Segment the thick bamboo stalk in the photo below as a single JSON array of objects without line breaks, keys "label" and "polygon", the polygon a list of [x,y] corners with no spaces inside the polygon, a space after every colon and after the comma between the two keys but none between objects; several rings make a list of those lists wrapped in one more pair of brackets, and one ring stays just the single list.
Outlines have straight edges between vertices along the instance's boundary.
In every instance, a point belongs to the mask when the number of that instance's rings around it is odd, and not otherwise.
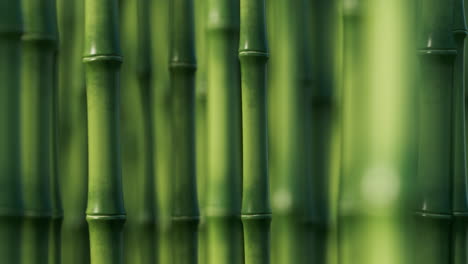
[{"label": "thick bamboo stalk", "polygon": [[84,1],[80,0],[71,1],[65,0],[57,2],[58,12],[58,25],[60,37],[58,65],[59,95],[59,129],[60,133],[59,146],[59,160],[60,181],[63,207],[65,216],[62,227],[62,262],[73,264],[89,263],[89,237],[88,228],[85,217],[88,177],[87,149],[86,102],[84,67],[80,59],[82,57],[83,43]]},{"label": "thick bamboo stalk", "polygon": [[410,192],[417,162],[415,156],[417,149],[414,136],[414,125],[416,118],[416,96],[414,87],[415,49],[413,37],[414,33],[414,6],[407,1],[375,1],[362,0],[343,2],[344,22],[344,57],[343,118],[343,146],[339,209],[339,261],[344,264],[353,263],[418,263],[411,256],[414,252],[411,247],[410,205]]},{"label": "thick bamboo stalk", "polygon": [[20,175],[20,139],[19,122],[20,102],[19,98],[21,85],[20,80],[21,58],[21,37],[23,33],[23,22],[21,10],[21,6],[19,1],[0,1],[0,80],[0,127],[2,128],[0,134],[0,241],[4,241],[0,246],[0,254],[4,263],[9,263],[16,264],[20,263],[21,233],[21,228],[23,212],[22,188]]},{"label": "thick bamboo stalk", "polygon": [[207,128],[208,140],[208,166],[206,183],[207,187],[207,192],[205,208],[207,235],[207,263],[231,263],[235,264],[243,262],[242,232],[240,218],[241,203],[242,155],[241,133],[242,133],[240,81],[239,65],[237,53],[239,37],[239,0],[207,0],[206,5],[207,13],[206,17],[207,83],[207,112],[208,124]]},{"label": "thick bamboo stalk", "polygon": [[171,225],[172,189],[173,158],[172,123],[172,92],[170,88],[170,81],[168,64],[169,60],[169,0],[152,0],[151,6],[152,14],[152,33],[151,31],[152,43],[153,85],[153,90],[151,95],[154,138],[154,162],[155,188],[156,192],[155,197],[155,202],[157,206],[157,227],[158,259],[157,263],[172,263],[172,242],[170,229]]},{"label": "thick bamboo stalk", "polygon": [[124,208],[122,193],[119,129],[119,71],[122,60],[119,41],[118,20],[118,4],[116,0],[85,0],[85,37],[84,58],[86,78],[88,121],[89,170],[88,203],[86,211],[90,234],[91,263],[95,264],[106,263],[123,263],[122,231],[126,216]]},{"label": "thick bamboo stalk", "polygon": [[122,45],[126,63],[122,67],[122,99],[121,103],[122,115],[121,129],[122,133],[123,177],[125,203],[128,215],[124,231],[125,250],[124,255],[127,263],[154,263],[154,226],[153,187],[151,147],[151,120],[149,108],[150,63],[148,27],[149,27],[148,14],[149,10],[144,2],[140,0],[127,0],[121,2],[121,9]]},{"label": "thick bamboo stalk", "polygon": [[55,8],[55,1],[49,0],[42,1],[23,1],[23,12],[25,31],[23,38],[23,68],[22,77],[23,81],[21,95],[21,122],[22,172],[24,191],[24,199],[26,215],[23,232],[23,263],[49,263],[49,245],[53,214],[53,209],[51,187],[52,176],[54,172],[52,166],[53,145],[52,141],[53,125],[53,102],[56,73],[57,31]]},{"label": "thick bamboo stalk", "polygon": [[457,56],[455,60],[453,101],[452,103],[454,128],[452,145],[453,149],[453,210],[454,214],[453,237],[453,263],[466,263],[468,260],[467,248],[468,228],[468,196],[466,166],[466,153],[465,102],[465,40],[467,33],[467,28],[465,18],[465,13],[464,0],[455,0],[454,7],[454,21],[453,30],[457,52]]},{"label": "thick bamboo stalk", "polygon": [[417,200],[417,220],[418,230],[417,236],[423,238],[424,243],[418,243],[417,253],[417,260],[426,263],[435,263],[448,262],[450,258],[450,248],[452,221],[453,194],[452,185],[454,166],[452,157],[453,151],[452,143],[455,127],[452,119],[453,113],[454,79],[454,64],[457,53],[457,49],[453,36],[454,1],[444,1],[426,0],[421,3],[420,10],[420,38],[418,45],[419,51],[421,84],[419,94],[419,156],[417,182],[419,196]]},{"label": "thick bamboo stalk", "polygon": [[196,81],[196,89],[195,93],[196,99],[196,120],[195,124],[196,128],[196,153],[197,189],[200,212],[200,222],[198,230],[198,263],[207,263],[207,240],[205,209],[206,202],[207,176],[207,167],[208,163],[207,150],[207,142],[208,138],[207,133],[207,65],[206,61],[207,57],[206,36],[207,9],[207,0],[198,0],[194,2],[195,8],[195,35],[197,64]]},{"label": "thick bamboo stalk", "polygon": [[197,200],[195,154],[195,117],[194,113],[195,107],[195,72],[196,68],[194,30],[194,13],[192,0],[172,0],[170,8],[170,33],[171,45],[170,70],[172,94],[173,122],[173,138],[174,160],[173,184],[174,188],[172,217],[174,246],[173,251],[174,263],[178,264],[185,263],[197,263],[197,230],[199,219],[199,210]]},{"label": "thick bamboo stalk", "polygon": [[242,220],[244,231],[244,259],[246,264],[269,263],[270,234],[271,212],[269,202],[268,161],[267,154],[268,150],[267,119],[266,68],[268,57],[267,36],[266,38],[265,0],[240,0],[240,29],[239,56],[241,67],[242,106],[243,170]]}]

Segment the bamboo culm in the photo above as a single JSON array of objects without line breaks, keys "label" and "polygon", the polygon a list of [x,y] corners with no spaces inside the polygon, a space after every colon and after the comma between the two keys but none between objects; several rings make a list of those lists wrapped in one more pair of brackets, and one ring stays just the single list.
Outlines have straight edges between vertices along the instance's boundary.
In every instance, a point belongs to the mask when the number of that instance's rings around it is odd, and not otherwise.
[{"label": "bamboo culm", "polygon": [[23,22],[20,1],[0,1],[0,58],[0,79],[2,80],[0,84],[0,125],[2,128],[0,135],[0,241],[9,241],[0,245],[0,254],[4,263],[20,264],[21,249],[21,219],[23,215],[22,189],[20,176],[20,133],[19,129],[20,107],[20,97],[21,44],[21,37],[23,33]]},{"label": "bamboo culm", "polygon": [[266,63],[268,58],[268,51],[266,34],[265,7],[265,0],[240,0],[240,28],[239,55],[241,71],[242,106],[243,170],[243,191],[241,215],[244,232],[244,259],[246,264],[269,264],[270,233],[271,213],[269,199],[269,191],[267,154],[268,150],[267,123]]},{"label": "bamboo culm", "polygon": [[242,134],[240,79],[239,66],[237,53],[239,37],[239,0],[224,0],[220,1],[208,0],[206,4],[206,46],[207,86],[207,127],[208,163],[206,184],[207,190],[205,209],[207,234],[207,263],[231,263],[235,264],[243,262],[242,229],[240,218],[241,205],[242,155],[241,132]]},{"label": "bamboo culm", "polygon": [[56,81],[57,28],[55,10],[55,1],[49,0],[41,1],[23,1],[23,12],[24,22],[22,74],[21,107],[21,143],[23,192],[26,216],[23,228],[23,263],[49,263],[49,254],[50,236],[53,224],[54,207],[51,189],[52,177],[54,173],[53,165],[54,131],[54,97]]},{"label": "bamboo culm", "polygon": [[122,231],[126,216],[123,202],[121,170],[119,128],[119,71],[122,60],[119,41],[118,20],[118,0],[85,0],[85,39],[84,56],[87,96],[89,155],[88,153],[89,170],[88,201],[86,214],[89,226],[91,263],[95,264],[110,263],[123,264],[123,242]]},{"label": "bamboo culm", "polygon": [[175,264],[190,263],[197,263],[197,231],[199,220],[199,211],[197,199],[196,171],[195,160],[195,117],[194,113],[195,107],[195,77],[196,65],[195,52],[193,0],[173,0],[170,4],[170,37],[171,41],[170,62],[170,77],[172,91],[173,139],[174,162],[173,181],[173,209],[172,214],[173,236],[173,260]]}]

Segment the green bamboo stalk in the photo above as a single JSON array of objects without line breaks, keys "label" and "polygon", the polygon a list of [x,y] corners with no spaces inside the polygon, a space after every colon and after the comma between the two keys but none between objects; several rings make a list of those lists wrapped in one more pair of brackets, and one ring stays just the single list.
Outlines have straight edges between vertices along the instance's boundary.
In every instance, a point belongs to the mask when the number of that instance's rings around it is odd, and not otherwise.
[{"label": "green bamboo stalk", "polygon": [[1,243],[0,248],[0,254],[4,263],[9,263],[16,264],[20,263],[21,229],[23,209],[22,190],[20,175],[20,139],[19,122],[20,102],[19,98],[21,85],[20,81],[21,59],[21,37],[23,33],[23,22],[20,1],[0,1],[0,79],[2,80],[0,84],[0,126],[2,127],[0,135],[0,240],[8,243]]},{"label": "green bamboo stalk", "polygon": [[121,103],[122,115],[121,129],[122,133],[123,177],[125,203],[128,213],[127,222],[124,231],[125,250],[124,255],[127,263],[154,263],[154,226],[153,187],[151,145],[151,133],[149,129],[151,120],[149,109],[149,92],[150,76],[148,32],[149,23],[148,18],[149,9],[145,8],[145,4],[142,0],[121,1],[122,37],[122,45],[126,62],[122,67],[122,99]]},{"label": "green bamboo stalk", "polygon": [[62,200],[65,217],[62,226],[62,262],[73,264],[81,263],[85,264],[90,262],[89,249],[89,235],[88,228],[85,218],[88,179],[87,144],[86,94],[84,72],[84,66],[80,59],[82,57],[83,45],[84,1],[80,0],[71,1],[63,0],[57,1],[58,13],[58,25],[60,37],[58,65],[59,83],[59,125],[60,137],[59,152],[60,190],[63,195]]},{"label": "green bamboo stalk", "polygon": [[242,220],[244,231],[244,259],[246,264],[259,263],[269,263],[271,209],[269,203],[268,160],[267,156],[268,148],[267,126],[266,65],[268,58],[268,52],[266,32],[265,9],[265,0],[240,0],[240,30],[239,55],[241,70],[242,103],[243,151],[243,177]]},{"label": "green bamboo stalk", "polygon": [[410,256],[415,252],[411,247],[411,232],[414,228],[410,224],[411,217],[410,209],[412,178],[416,172],[416,150],[414,128],[416,117],[415,65],[414,18],[414,5],[406,1],[376,1],[343,1],[344,31],[344,49],[343,128],[342,172],[340,182],[339,219],[339,262],[344,264],[353,263],[426,263],[416,261]]},{"label": "green bamboo stalk", "polygon": [[56,72],[57,33],[55,1],[49,0],[42,1],[23,1],[23,12],[25,31],[23,38],[23,69],[22,74],[23,84],[21,94],[21,135],[22,171],[25,208],[26,216],[24,224],[23,242],[23,263],[49,263],[49,246],[54,206],[50,185],[54,171],[52,167],[53,143],[52,139],[54,122],[53,118],[54,92],[56,84]]},{"label": "green bamboo stalk", "polygon": [[207,114],[208,122],[207,130],[208,138],[208,166],[206,183],[207,187],[207,192],[205,208],[206,218],[208,257],[206,263],[243,263],[242,228],[240,218],[241,202],[242,158],[241,129],[242,125],[241,121],[240,80],[239,65],[237,53],[239,37],[239,0],[207,0],[206,5],[207,13],[206,17],[207,57]]},{"label": "green bamboo stalk", "polygon": [[153,0],[151,3],[152,16],[152,27],[151,38],[152,46],[153,82],[153,91],[151,96],[152,104],[154,140],[154,163],[155,187],[156,193],[155,198],[155,202],[157,206],[157,227],[158,259],[157,263],[173,263],[172,258],[171,223],[172,195],[173,152],[172,145],[172,91],[170,87],[169,66],[168,68],[169,54],[169,0]]},{"label": "green bamboo stalk", "polygon": [[421,38],[418,42],[421,72],[421,83],[419,105],[419,157],[417,181],[417,185],[420,189],[417,203],[418,227],[417,236],[423,238],[424,243],[418,243],[417,254],[417,260],[426,263],[435,263],[448,262],[450,258],[452,218],[452,201],[453,193],[452,186],[454,167],[452,156],[454,150],[451,144],[453,139],[455,126],[452,120],[453,112],[454,80],[454,65],[457,52],[457,47],[454,42],[453,33],[454,1],[438,1],[429,0],[422,2],[420,8],[420,14]]},{"label": "green bamboo stalk", "polygon": [[195,72],[196,68],[194,32],[194,13],[192,0],[173,0],[170,6],[170,36],[171,42],[170,73],[172,93],[173,125],[173,138],[174,160],[173,184],[174,189],[172,219],[174,246],[173,251],[174,263],[178,264],[185,263],[197,263],[197,229],[199,221],[199,210],[197,200],[195,154],[195,117],[194,113],[195,107]]},{"label": "green bamboo stalk", "polygon": [[207,66],[206,30],[207,0],[198,0],[194,2],[195,8],[195,41],[197,62],[196,83],[196,101],[195,106],[196,120],[195,124],[196,128],[196,153],[197,189],[200,212],[200,222],[198,230],[198,263],[207,263],[207,238],[205,210],[206,200],[206,189],[208,157],[207,156],[207,142],[208,138],[207,133]]},{"label": "green bamboo stalk", "polygon": [[465,18],[465,13],[464,0],[456,0],[454,4],[454,19],[453,30],[455,43],[457,50],[457,57],[455,58],[454,79],[454,87],[452,103],[454,128],[453,135],[453,183],[453,209],[454,215],[453,236],[453,263],[465,263],[468,259],[467,249],[468,227],[467,223],[468,209],[468,196],[466,166],[466,154],[465,101],[465,65],[465,40],[467,33],[467,28]]},{"label": "green bamboo stalk", "polygon": [[126,218],[122,194],[119,128],[119,71],[122,60],[119,43],[118,18],[118,4],[116,0],[85,0],[85,39],[84,58],[86,78],[88,121],[89,170],[88,203],[86,211],[90,234],[91,263],[95,264],[104,263],[123,263],[123,247],[122,230]]}]

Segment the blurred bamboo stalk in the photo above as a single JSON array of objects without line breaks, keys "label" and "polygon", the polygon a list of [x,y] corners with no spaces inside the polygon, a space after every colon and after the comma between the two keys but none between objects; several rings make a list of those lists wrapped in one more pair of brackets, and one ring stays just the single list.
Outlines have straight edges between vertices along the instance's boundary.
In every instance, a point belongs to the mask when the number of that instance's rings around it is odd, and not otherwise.
[{"label": "blurred bamboo stalk", "polygon": [[150,76],[149,29],[149,10],[144,0],[123,0],[121,4],[121,24],[123,54],[126,58],[122,68],[122,98],[121,102],[122,116],[121,128],[122,134],[121,140],[123,161],[122,165],[125,203],[128,214],[124,232],[124,252],[125,262],[138,264],[153,263],[155,259],[154,248],[154,209],[153,205],[154,197],[154,186],[152,174],[152,143],[150,107],[149,96]]},{"label": "blurred bamboo stalk", "polygon": [[267,104],[266,83],[268,52],[266,29],[265,0],[240,0],[240,27],[239,56],[241,68],[242,112],[243,166],[243,185],[242,208],[241,213],[244,232],[244,259],[246,264],[265,264],[270,263],[270,233],[271,213],[269,197],[268,164]]},{"label": "blurred bamboo stalk", "polygon": [[412,194],[412,177],[416,172],[416,147],[414,134],[416,117],[415,68],[414,17],[415,8],[413,4],[402,0],[392,1],[348,0],[343,2],[344,30],[344,49],[343,128],[343,147],[339,207],[339,262],[344,264],[353,263],[365,264],[370,263],[415,263],[411,255],[415,252],[411,247],[410,202],[415,198]]},{"label": "blurred bamboo stalk", "polygon": [[170,8],[170,33],[171,45],[170,70],[172,95],[173,135],[174,163],[173,184],[174,188],[172,217],[174,246],[173,250],[174,264],[191,263],[197,263],[197,231],[199,220],[199,211],[197,197],[195,147],[195,75],[196,67],[194,29],[194,9],[193,0],[172,0]]},{"label": "blurred bamboo stalk", "polygon": [[58,40],[57,36],[56,9],[55,1],[51,0],[41,1],[23,1],[23,14],[24,22],[22,74],[21,107],[21,148],[23,191],[26,216],[24,221],[23,234],[22,263],[49,263],[53,258],[49,254],[49,249],[53,224],[54,205],[51,188],[53,181],[54,170],[51,166],[56,162],[52,161],[54,142],[53,134],[54,120],[54,95],[56,83],[56,60]]},{"label": "blurred bamboo stalk", "polygon": [[118,18],[118,0],[85,0],[85,37],[84,58],[86,79],[88,119],[89,159],[89,176],[87,216],[90,233],[91,263],[95,264],[110,263],[123,264],[123,246],[122,231],[126,216],[123,204],[121,174],[121,166],[119,130],[119,105],[120,101],[119,76],[120,65],[122,61],[119,41]]},{"label": "blurred bamboo stalk", "polygon": [[169,62],[169,0],[152,0],[151,4],[152,18],[151,22],[152,26],[151,35],[152,52],[151,52],[153,68],[153,89],[151,97],[152,103],[152,112],[154,137],[153,146],[154,157],[155,194],[155,201],[157,209],[157,228],[156,232],[158,256],[157,263],[173,263],[172,252],[171,226],[172,194],[173,159],[174,153],[172,148],[173,144],[172,125],[172,90],[170,89]]},{"label": "blurred bamboo stalk", "polygon": [[21,38],[23,34],[23,19],[20,1],[0,1],[0,81],[0,125],[1,129],[0,134],[0,241],[4,241],[0,244],[0,253],[2,261],[6,263],[19,264],[21,257],[21,229],[23,213],[23,209],[22,188],[20,175],[20,130],[19,121],[20,117],[21,63]]}]

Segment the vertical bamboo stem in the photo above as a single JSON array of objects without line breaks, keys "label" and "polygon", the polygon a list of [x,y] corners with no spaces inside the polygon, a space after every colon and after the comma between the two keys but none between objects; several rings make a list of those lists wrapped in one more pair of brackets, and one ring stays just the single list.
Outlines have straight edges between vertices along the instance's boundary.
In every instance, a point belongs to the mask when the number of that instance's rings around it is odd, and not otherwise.
[{"label": "vertical bamboo stem", "polygon": [[468,194],[466,174],[466,141],[465,136],[466,132],[465,123],[465,70],[464,66],[465,56],[465,40],[467,33],[467,29],[465,19],[464,0],[455,0],[454,7],[454,21],[453,30],[455,43],[457,50],[457,55],[455,59],[454,78],[454,89],[452,103],[454,128],[453,135],[453,177],[453,210],[454,214],[453,239],[453,263],[465,263],[468,259],[467,245],[468,229],[467,221],[468,211],[467,196]]},{"label": "vertical bamboo stem", "polygon": [[153,77],[153,91],[151,96],[152,104],[154,139],[154,170],[156,190],[155,200],[157,205],[157,232],[158,254],[158,263],[172,263],[172,244],[170,228],[171,224],[172,190],[173,157],[172,124],[172,92],[170,88],[170,82],[168,62],[169,58],[169,0],[153,0],[152,3],[152,47]]},{"label": "vertical bamboo stem", "polygon": [[239,56],[241,67],[242,104],[243,168],[242,220],[244,231],[244,251],[246,264],[269,263],[270,232],[271,212],[269,201],[268,166],[267,154],[268,150],[267,143],[267,130],[266,63],[268,59],[268,51],[266,34],[265,5],[265,0],[240,0],[240,29]]},{"label": "vertical bamboo stem", "polygon": [[62,0],[57,2],[58,12],[58,24],[60,37],[59,70],[59,129],[60,133],[59,146],[59,164],[61,191],[63,195],[62,200],[65,217],[62,228],[62,263],[83,264],[89,263],[89,239],[88,228],[85,218],[88,179],[87,144],[86,94],[84,72],[84,66],[80,59],[82,57],[83,43],[84,1],[80,0]]},{"label": "vertical bamboo stem", "polygon": [[419,157],[417,181],[417,186],[420,187],[417,208],[418,237],[423,237],[424,243],[417,243],[422,248],[417,248],[417,260],[426,263],[435,263],[448,262],[450,258],[452,218],[452,205],[453,153],[452,140],[455,127],[452,117],[453,111],[453,96],[455,92],[453,80],[454,75],[454,64],[457,52],[452,30],[454,10],[454,1],[441,1],[425,0],[420,7],[421,38],[419,42],[419,53],[421,72],[421,80],[419,106]]},{"label": "vertical bamboo stem", "polygon": [[241,162],[242,145],[241,140],[241,125],[240,76],[237,52],[239,36],[239,0],[225,0],[221,1],[207,0],[206,4],[207,68],[207,110],[208,124],[207,128],[208,140],[208,159],[206,208],[207,242],[208,256],[207,263],[243,263],[241,221],[240,223],[242,171]]},{"label": "vertical bamboo stem", "polygon": [[23,263],[49,263],[49,245],[53,214],[51,186],[53,171],[52,164],[53,146],[52,139],[54,94],[57,45],[57,31],[55,9],[55,2],[50,0],[42,1],[23,1],[23,12],[25,31],[23,38],[23,84],[21,94],[21,119],[22,173],[24,188],[24,197],[26,216],[24,224]]},{"label": "vertical bamboo stem", "polygon": [[85,39],[84,58],[86,78],[88,119],[89,159],[89,176],[87,216],[90,233],[91,263],[95,264],[106,263],[123,263],[122,231],[125,220],[125,212],[123,204],[121,174],[119,139],[119,71],[122,60],[120,53],[118,30],[118,6],[116,0],[85,0]]},{"label": "vertical bamboo stem", "polygon": [[415,155],[417,148],[414,143],[415,104],[414,75],[415,62],[413,34],[414,5],[406,1],[374,1],[343,1],[344,23],[344,69],[345,75],[343,93],[343,143],[342,166],[339,207],[339,262],[344,264],[353,263],[423,263],[414,261],[411,256],[414,252],[411,247],[410,205],[411,179],[415,173]]},{"label": "vertical bamboo stem", "polygon": [[21,6],[19,1],[0,1],[0,80],[0,127],[2,127],[0,134],[0,241],[4,241],[0,246],[0,254],[4,263],[9,263],[16,264],[20,263],[21,229],[21,223],[23,211],[22,189],[20,176],[20,139],[19,122],[20,102],[19,98],[21,85],[20,81],[21,59],[21,37],[23,33],[23,20],[21,10]]},{"label": "vertical bamboo stem", "polygon": [[196,188],[195,144],[195,126],[194,122],[195,98],[195,73],[196,67],[193,24],[194,20],[193,0],[172,0],[171,5],[171,18],[170,22],[171,46],[170,68],[171,84],[173,95],[173,109],[174,163],[174,202],[172,215],[173,227],[174,251],[173,255],[175,264],[188,263],[197,263],[197,230],[199,219],[199,213]]}]

